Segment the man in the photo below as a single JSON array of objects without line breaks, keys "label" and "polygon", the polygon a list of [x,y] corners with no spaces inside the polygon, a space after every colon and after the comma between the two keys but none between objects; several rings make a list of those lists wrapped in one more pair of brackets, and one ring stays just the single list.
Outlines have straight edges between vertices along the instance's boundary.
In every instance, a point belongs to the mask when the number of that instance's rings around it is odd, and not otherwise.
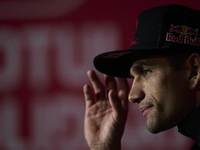
[{"label": "man", "polygon": [[[199,30],[200,26],[200,11],[194,10],[184,6],[176,5],[169,5],[167,6],[161,6],[150,9],[140,14],[136,23],[134,30],[130,48],[129,50],[115,51],[101,54],[94,58],[94,62],[95,68],[104,74],[106,86],[103,85],[94,71],[88,71],[88,75],[94,89],[94,93],[89,85],[84,85],[84,92],[86,104],[85,121],[85,135],[88,145],[91,150],[117,150],[121,149],[121,139],[123,134],[128,112],[128,100],[134,103],[138,103],[139,109],[146,120],[147,129],[152,133],[158,133],[169,129],[177,125],[180,133],[193,139],[196,142],[192,149],[199,149],[200,143],[200,117],[199,119],[200,111],[200,36]],[[128,84],[125,78],[129,78],[132,77],[133,81],[130,93]],[[113,76],[118,77],[118,82],[117,82]]]}]

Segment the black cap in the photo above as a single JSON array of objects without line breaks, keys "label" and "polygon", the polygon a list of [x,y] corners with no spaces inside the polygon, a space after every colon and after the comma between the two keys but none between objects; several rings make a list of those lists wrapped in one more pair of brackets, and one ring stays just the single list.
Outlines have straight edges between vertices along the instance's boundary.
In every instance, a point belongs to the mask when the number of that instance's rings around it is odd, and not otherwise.
[{"label": "black cap", "polygon": [[172,53],[177,52],[181,53],[187,51],[191,51],[200,52],[200,37],[199,33],[200,25],[200,11],[188,8],[189,7],[174,4],[173,5],[161,6],[155,7],[145,11],[140,14],[134,28],[133,36],[129,50],[122,50],[107,52],[99,55],[94,58],[94,65],[97,70],[105,74],[118,77],[123,77],[127,78],[131,77],[129,72],[133,61],[131,58],[132,55],[137,54],[137,56],[147,55],[159,53],[159,54],[168,52]]}]

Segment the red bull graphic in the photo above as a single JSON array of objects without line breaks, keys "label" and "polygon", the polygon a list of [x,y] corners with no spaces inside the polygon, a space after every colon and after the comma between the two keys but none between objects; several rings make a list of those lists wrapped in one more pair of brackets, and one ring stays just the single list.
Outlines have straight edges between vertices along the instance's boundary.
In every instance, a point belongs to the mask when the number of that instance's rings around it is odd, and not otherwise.
[{"label": "red bull graphic", "polygon": [[173,32],[181,33],[183,35],[191,35],[198,36],[198,33],[199,29],[198,28],[194,30],[194,29],[185,25],[181,26],[177,25],[179,26],[173,26],[175,25],[171,24],[171,29],[168,31]]},{"label": "red bull graphic", "polygon": [[137,19],[135,25],[132,35],[132,39],[130,45],[131,46],[137,44],[137,40],[139,39],[135,39],[135,34],[137,30],[138,26],[138,21]]},{"label": "red bull graphic", "polygon": [[[168,34],[167,32],[166,41],[168,41],[175,42],[183,44],[189,44],[195,46],[199,46],[200,44],[200,38],[198,38],[198,34],[199,30],[198,28],[194,29],[185,25],[180,26],[180,25],[175,26],[172,24],[170,25],[171,29],[170,27]],[[180,35],[178,37],[173,34],[173,33],[171,32],[180,33]]]}]

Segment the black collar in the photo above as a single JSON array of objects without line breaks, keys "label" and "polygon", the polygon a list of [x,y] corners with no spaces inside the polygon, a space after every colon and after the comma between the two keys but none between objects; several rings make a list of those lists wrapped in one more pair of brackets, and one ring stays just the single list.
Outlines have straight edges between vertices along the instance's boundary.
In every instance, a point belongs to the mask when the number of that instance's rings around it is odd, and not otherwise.
[{"label": "black collar", "polygon": [[200,105],[198,108],[194,110],[191,114],[178,124],[178,131],[182,134],[193,139],[200,147]]}]

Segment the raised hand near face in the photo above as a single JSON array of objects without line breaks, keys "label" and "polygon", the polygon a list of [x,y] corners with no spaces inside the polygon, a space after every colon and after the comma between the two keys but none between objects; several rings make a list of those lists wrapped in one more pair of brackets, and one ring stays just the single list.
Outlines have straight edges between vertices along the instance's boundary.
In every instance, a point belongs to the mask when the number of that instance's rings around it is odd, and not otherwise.
[{"label": "raised hand near face", "polygon": [[106,150],[107,149],[113,149],[117,150],[121,148],[121,139],[123,134],[126,121],[128,112],[128,100],[129,86],[127,80],[124,78],[118,78],[118,83],[114,77],[104,75],[105,79],[105,86],[102,84],[97,75],[94,71],[90,70],[87,74],[92,84],[93,90],[90,86],[86,84],[83,89],[84,93],[86,106],[85,113],[85,137],[89,147],[94,150],[102,149]]}]

